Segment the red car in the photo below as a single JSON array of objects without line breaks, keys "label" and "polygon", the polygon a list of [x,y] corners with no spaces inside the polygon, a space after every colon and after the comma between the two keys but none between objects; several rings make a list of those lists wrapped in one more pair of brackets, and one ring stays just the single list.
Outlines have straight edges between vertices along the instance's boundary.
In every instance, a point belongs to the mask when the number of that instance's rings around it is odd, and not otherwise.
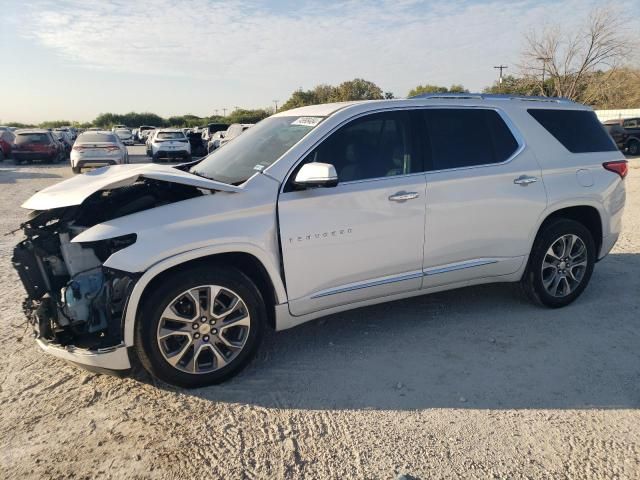
[{"label": "red car", "polygon": [[22,161],[30,162],[34,160],[42,160],[48,163],[57,163],[65,158],[64,146],[55,138],[50,131],[42,129],[24,130],[19,130],[15,132],[15,140],[12,149],[12,156],[17,164]]},{"label": "red car", "polygon": [[11,130],[7,127],[0,127],[0,161],[10,157],[15,136]]}]

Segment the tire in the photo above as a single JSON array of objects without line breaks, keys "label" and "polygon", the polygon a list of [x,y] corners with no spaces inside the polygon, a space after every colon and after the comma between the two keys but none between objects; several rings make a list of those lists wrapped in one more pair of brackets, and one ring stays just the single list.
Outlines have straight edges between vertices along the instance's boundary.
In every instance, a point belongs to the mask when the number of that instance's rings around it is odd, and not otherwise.
[{"label": "tire", "polygon": [[631,140],[627,145],[627,150],[629,155],[634,156],[636,156],[640,155],[640,141],[636,140]]},{"label": "tire", "polygon": [[[212,267],[208,265],[181,271],[174,274],[149,295],[140,307],[135,329],[135,347],[141,363],[151,375],[167,383],[187,388],[203,387],[225,381],[240,372],[255,355],[263,336],[267,318],[265,304],[259,291],[246,275],[233,267]],[[208,291],[209,285],[223,288],[214,297],[214,308],[234,304],[226,299],[234,296],[241,300],[235,304],[239,308],[228,308],[228,314],[223,312],[217,320],[207,313],[193,310],[196,304],[188,292],[194,292],[199,296]],[[242,335],[242,347],[227,348],[220,337],[228,333]],[[165,316],[174,312],[173,318],[177,318],[176,310],[168,310],[175,305],[187,309],[193,320],[172,321]],[[239,319],[233,320],[233,326],[222,327],[230,316],[238,314]],[[166,335],[166,340],[160,340],[160,328],[166,333],[180,328],[179,332]],[[194,352],[197,348],[200,355],[194,360]],[[175,366],[166,358],[175,358]],[[203,322],[201,315],[206,315],[209,319]]]},{"label": "tire", "polygon": [[157,154],[153,154],[152,157],[152,162],[155,163],[159,162],[159,158]]},{"label": "tire", "polygon": [[[528,298],[536,304],[552,308],[559,308],[570,304],[580,296],[588,284],[592,274],[596,258],[596,249],[594,240],[590,232],[583,224],[570,219],[558,218],[543,226],[539,232],[534,243],[526,271],[521,281],[521,285]],[[565,252],[570,244],[571,246],[569,255]],[[575,257],[567,263],[564,259],[571,257]],[[582,255],[577,255],[581,251],[584,246],[584,251]]]},{"label": "tire", "polygon": [[79,174],[81,173],[81,169],[78,167],[72,166],[72,172],[75,174]]}]

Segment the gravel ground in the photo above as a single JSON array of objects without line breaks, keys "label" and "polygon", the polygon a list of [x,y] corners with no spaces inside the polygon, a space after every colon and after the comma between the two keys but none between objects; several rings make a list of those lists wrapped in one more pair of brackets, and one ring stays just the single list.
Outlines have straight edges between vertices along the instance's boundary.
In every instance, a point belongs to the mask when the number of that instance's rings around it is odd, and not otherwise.
[{"label": "gravel ground", "polygon": [[[10,264],[11,249],[19,236],[0,236],[1,327],[0,340],[5,352],[0,363],[0,478],[251,478],[355,478],[392,479],[401,474],[420,479],[451,478],[640,478],[640,161],[635,160],[627,180],[628,198],[623,235],[613,253],[597,265],[590,287],[574,305],[561,310],[544,310],[528,304],[511,285],[482,286],[416,298],[336,315],[267,337],[257,359],[239,376],[222,386],[188,391],[157,384],[139,368],[130,379],[91,374],[41,353],[29,336],[19,307],[24,292]],[[26,215],[17,206],[37,190],[71,175],[69,166],[17,166],[0,164],[0,234],[16,228]]]}]

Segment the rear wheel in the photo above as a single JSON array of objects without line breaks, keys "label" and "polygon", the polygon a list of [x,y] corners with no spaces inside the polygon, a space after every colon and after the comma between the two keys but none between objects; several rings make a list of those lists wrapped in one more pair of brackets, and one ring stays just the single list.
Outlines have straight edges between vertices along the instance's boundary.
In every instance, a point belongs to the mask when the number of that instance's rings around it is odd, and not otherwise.
[{"label": "rear wheel", "polygon": [[150,295],[141,307],[136,326],[135,346],[142,364],[154,376],[168,383],[188,388],[205,386],[219,383],[235,375],[253,358],[261,341],[266,321],[266,311],[264,302],[258,290],[248,277],[234,268],[196,267],[175,274]]},{"label": "rear wheel", "polygon": [[81,169],[78,167],[72,166],[72,172],[75,174],[79,174],[81,173]]},{"label": "rear wheel", "polygon": [[636,156],[640,155],[640,141],[636,140],[631,140],[628,144],[627,148],[628,150],[629,155]]},{"label": "rear wheel", "polygon": [[534,302],[547,307],[558,308],[570,304],[580,296],[586,287],[591,277],[596,259],[596,252],[595,243],[591,234],[585,226],[573,220],[565,219],[557,219],[542,227],[534,244],[527,269],[521,283],[526,295]]}]

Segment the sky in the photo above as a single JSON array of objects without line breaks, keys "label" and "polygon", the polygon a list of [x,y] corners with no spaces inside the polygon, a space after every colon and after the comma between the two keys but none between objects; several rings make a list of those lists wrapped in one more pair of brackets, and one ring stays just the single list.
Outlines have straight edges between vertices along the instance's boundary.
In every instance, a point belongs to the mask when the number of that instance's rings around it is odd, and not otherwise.
[{"label": "sky", "polygon": [[[448,85],[461,83],[472,91],[479,91],[497,79],[495,65],[508,64],[507,74],[516,72],[525,33],[553,22],[569,29],[603,1],[593,0],[525,0],[507,1],[445,0],[309,1],[277,0],[265,2],[243,0],[0,0],[2,23],[0,30],[0,122],[18,121],[30,123],[58,119],[89,121],[102,112],[150,111],[165,116],[187,114],[206,116],[236,108],[261,108],[283,103],[296,88],[309,89],[320,83],[336,84],[354,78],[364,78],[403,98],[413,86],[426,83]],[[640,0],[623,0],[615,3],[623,12],[640,11]]]}]

